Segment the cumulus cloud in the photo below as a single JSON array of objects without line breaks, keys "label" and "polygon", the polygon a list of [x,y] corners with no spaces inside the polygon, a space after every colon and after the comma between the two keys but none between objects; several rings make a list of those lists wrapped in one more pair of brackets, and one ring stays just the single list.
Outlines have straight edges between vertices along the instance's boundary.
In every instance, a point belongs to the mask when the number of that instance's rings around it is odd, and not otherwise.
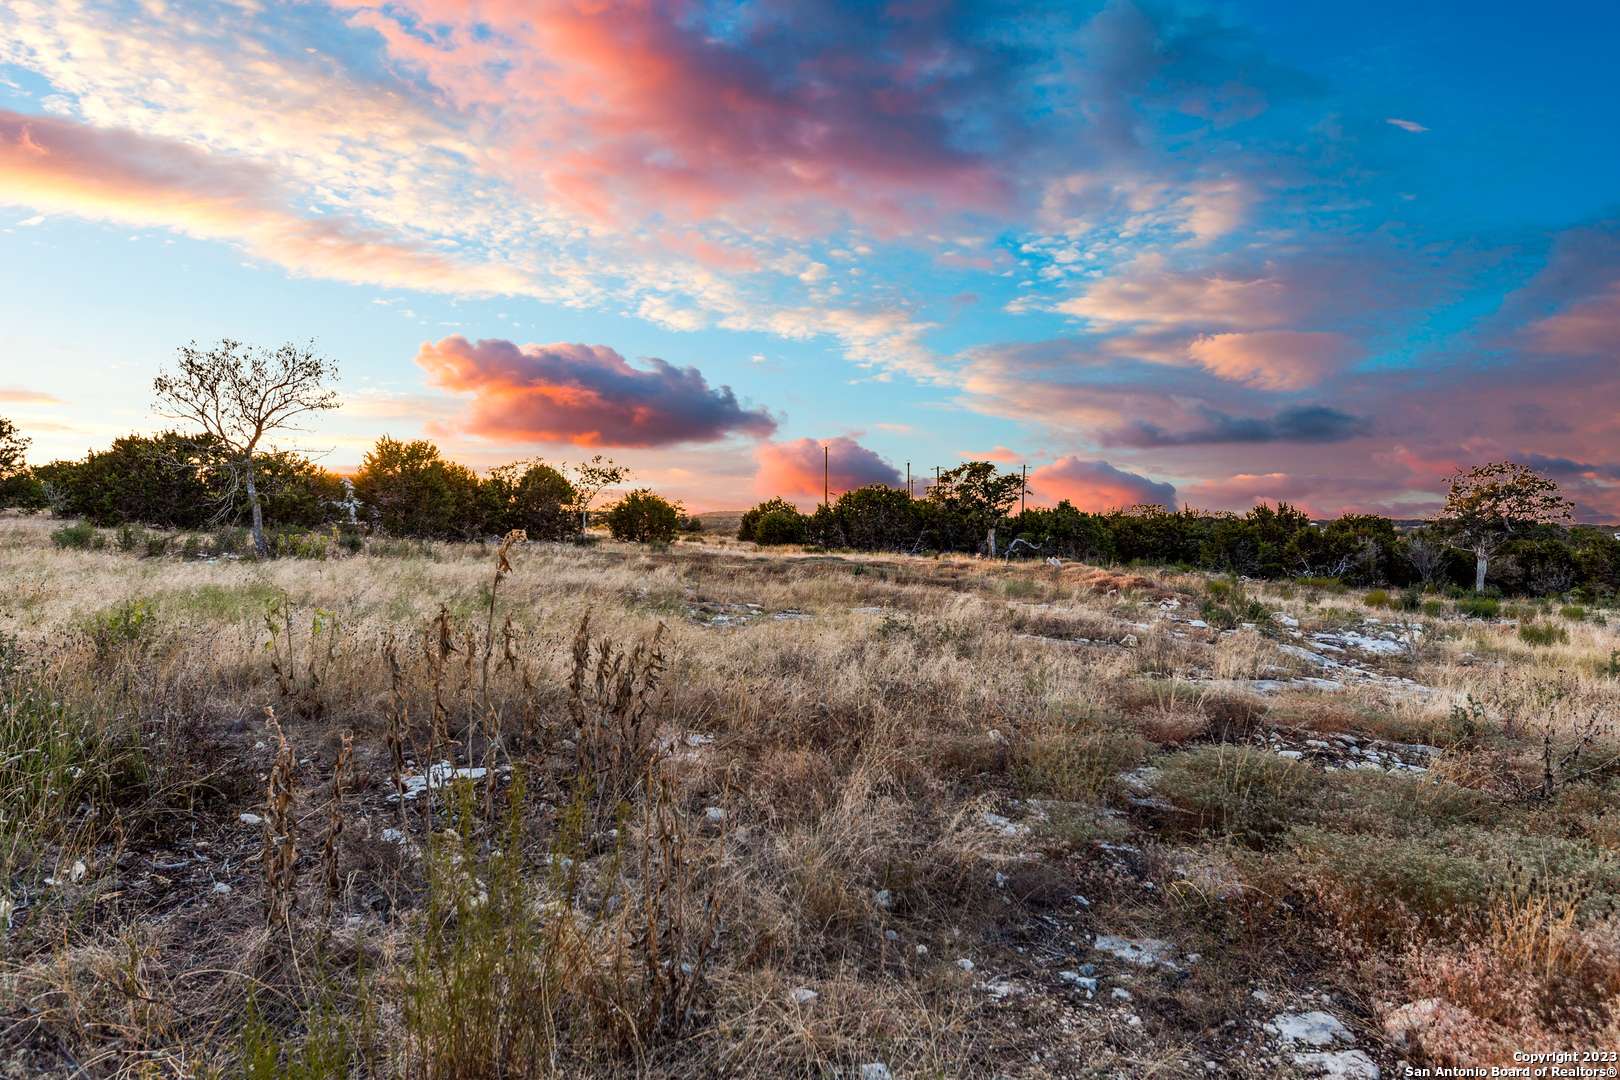
[{"label": "cumulus cloud", "polygon": [[198,238],[231,242],[292,272],[353,282],[436,291],[507,293],[527,292],[526,278],[515,270],[491,265],[465,265],[436,253],[397,241],[336,216],[306,217],[294,212],[266,168],[244,161],[220,158],[183,144],[122,131],[92,127],[69,120],[0,110],[0,202],[124,225],[172,229]]},{"label": "cumulus cloud", "polygon": [[1029,479],[1030,489],[1044,502],[1067,500],[1081,510],[1095,512],[1141,504],[1157,504],[1172,509],[1176,506],[1176,489],[1171,483],[1154,481],[1144,476],[1120,469],[1103,460],[1085,460],[1075,456],[1068,456],[1031,472]]},{"label": "cumulus cloud", "polygon": [[1316,405],[1285,408],[1268,417],[1233,416],[1207,407],[1197,410],[1204,423],[1186,430],[1172,431],[1148,421],[1136,421],[1104,436],[1104,441],[1112,445],[1139,447],[1159,447],[1230,443],[1335,443],[1368,434],[1372,428],[1366,420],[1327,406]]},{"label": "cumulus cloud", "polygon": [[1056,305],[1059,311],[1086,319],[1097,326],[1200,327],[1250,329],[1280,326],[1290,318],[1286,284],[1275,277],[1232,275],[1216,271],[1196,273],[1170,269],[1159,256],[1141,258],[1120,273],[1105,278],[1078,295]]},{"label": "cumulus cloud", "polygon": [[472,401],[460,429],[485,438],[544,443],[570,443],[587,446],[646,447],[712,441],[734,434],[763,437],[775,431],[775,421],[767,411],[742,407],[729,386],[711,387],[696,367],[679,368],[653,357],[644,368],[634,367],[610,347],[568,343],[519,345],[498,338],[471,342],[458,335],[422,345],[415,359],[433,384],[455,393],[471,393]]},{"label": "cumulus cloud", "polygon": [[1189,345],[1188,355],[1212,374],[1269,390],[1296,390],[1313,385],[1346,366],[1354,359],[1356,348],[1346,336],[1334,333],[1277,330],[1246,333],[1224,333],[1199,337]]},{"label": "cumulus cloud", "polygon": [[754,485],[761,495],[820,498],[823,492],[824,444],[827,448],[826,464],[831,492],[836,494],[870,484],[899,485],[904,481],[899,471],[875,452],[846,435],[823,441],[809,438],[783,442],[761,444],[756,450],[758,468]]}]

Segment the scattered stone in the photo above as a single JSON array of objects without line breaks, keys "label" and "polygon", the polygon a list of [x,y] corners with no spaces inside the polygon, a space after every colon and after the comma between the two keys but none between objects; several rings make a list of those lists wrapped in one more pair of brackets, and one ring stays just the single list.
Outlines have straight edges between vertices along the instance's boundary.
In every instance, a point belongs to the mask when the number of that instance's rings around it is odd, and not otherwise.
[{"label": "scattered stone", "polygon": [[250,826],[257,826],[261,824],[263,820],[261,816],[257,814],[249,812],[244,812],[239,815],[239,820],[242,824]]},{"label": "scattered stone", "polygon": [[1112,935],[1099,935],[1094,941],[1092,946],[1095,950],[1107,953],[1127,963],[1140,967],[1159,967],[1174,971],[1182,971],[1182,965],[1175,959],[1175,947],[1167,941],[1152,938],[1130,939]]},{"label": "scattered stone", "polygon": [[1006,837],[1016,837],[1023,836],[1029,833],[1029,826],[1015,822],[1003,816],[986,810],[981,816],[983,823]]},{"label": "scattered stone", "polygon": [[[488,771],[482,767],[456,767],[447,761],[431,764],[425,774],[402,776],[404,800],[413,800],[425,791],[436,790],[447,786],[457,780],[480,781],[486,777]],[[397,801],[401,795],[395,794],[389,796],[390,800]]]},{"label": "scattered stone", "polygon": [[1140,644],[1138,636],[1133,633],[1124,635],[1119,642],[1122,647],[1129,648],[1136,648]]},{"label": "scattered stone", "polygon": [[893,1080],[892,1073],[887,1065],[881,1062],[872,1062],[859,1065],[859,1080]]},{"label": "scattered stone", "polygon": [[1059,971],[1059,979],[1066,984],[1084,992],[1088,998],[1093,996],[1098,987],[1098,979],[1085,976],[1076,971]]},{"label": "scattered stone", "polygon": [[722,807],[716,806],[710,806],[705,809],[705,818],[708,823],[714,825],[719,825],[724,823],[726,819],[726,812]]},{"label": "scattered stone", "polygon": [[1292,1060],[1295,1065],[1325,1080],[1380,1080],[1380,1069],[1361,1049],[1350,1049],[1333,1052],[1307,1052],[1292,1054]]},{"label": "scattered stone", "polygon": [[982,989],[994,999],[999,1001],[1024,993],[1024,988],[1006,979],[1001,979],[982,985]]},{"label": "scattered stone", "polygon": [[975,967],[974,963],[971,959],[963,957],[956,960],[956,964],[963,972],[972,972]]},{"label": "scattered stone", "polygon": [[1271,617],[1273,621],[1286,628],[1291,629],[1297,629],[1300,625],[1299,620],[1285,612],[1281,611],[1277,611],[1272,613]]},{"label": "scattered stone", "polygon": [[807,1006],[815,1003],[819,996],[817,992],[807,987],[798,987],[789,992],[788,997],[795,1004],[801,1006]]},{"label": "scattered stone", "polygon": [[215,882],[212,887],[212,892],[217,895],[228,895],[232,893],[232,888],[228,883],[222,882]]},{"label": "scattered stone", "polygon": [[887,889],[882,889],[875,892],[873,898],[874,902],[880,909],[889,910],[893,908],[893,895],[891,890]]},{"label": "scattered stone", "polygon": [[1121,987],[1116,987],[1111,989],[1111,997],[1116,1000],[1124,1002],[1128,1002],[1132,1000],[1132,995],[1129,990]]},{"label": "scattered stone", "polygon": [[1351,1043],[1353,1039],[1347,1028],[1334,1015],[1318,1010],[1299,1013],[1279,1013],[1264,1025],[1266,1030],[1278,1038],[1281,1043],[1288,1046],[1300,1046],[1326,1047],[1341,1043]]}]

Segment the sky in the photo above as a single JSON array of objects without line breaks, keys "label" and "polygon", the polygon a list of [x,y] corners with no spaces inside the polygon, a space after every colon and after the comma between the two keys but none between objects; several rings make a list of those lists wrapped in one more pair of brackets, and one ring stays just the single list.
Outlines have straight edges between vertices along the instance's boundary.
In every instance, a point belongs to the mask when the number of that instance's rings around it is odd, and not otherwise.
[{"label": "sky", "polygon": [[1233,510],[1284,499],[1319,515],[1432,513],[1456,467],[1508,457],[1558,479],[1585,520],[1620,520],[1620,99],[1612,82],[1620,9],[1608,3],[986,2],[658,2],[598,0],[6,0],[0,4],[0,410],[32,438],[31,461],[80,456],[124,433],[168,426],[153,410],[151,379],[188,341],[313,342],[339,365],[344,408],[281,440],[346,471],[380,435],[428,439],[475,468],[534,457],[572,463],[602,452],[693,511],[742,508],[770,495],[818,501],[825,445],[835,490],[985,459],[1030,470],[1032,497],[1096,510],[1139,502]]}]

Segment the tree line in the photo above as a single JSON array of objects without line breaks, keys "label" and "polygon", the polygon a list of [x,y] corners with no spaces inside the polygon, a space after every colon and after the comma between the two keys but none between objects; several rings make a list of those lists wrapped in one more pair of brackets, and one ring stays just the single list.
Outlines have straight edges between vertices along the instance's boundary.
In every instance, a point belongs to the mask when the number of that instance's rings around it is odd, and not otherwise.
[{"label": "tree line", "polygon": [[[0,416],[0,507],[47,509],[100,526],[139,524],[191,531],[224,525],[250,528],[257,553],[269,554],[265,521],[280,529],[351,528],[416,538],[466,541],[523,530],[534,540],[582,539],[600,495],[628,479],[628,469],[600,456],[570,468],[527,459],[479,472],[445,458],[431,441],[380,438],[351,478],[334,474],[299,453],[268,447],[268,440],[300,415],[337,408],[336,365],[308,344],[255,349],[226,339],[205,350],[189,344],[153,382],[157,410],[193,429],[123,437],[79,460],[26,465],[27,438]],[[1377,515],[1355,514],[1318,524],[1290,504],[1259,505],[1244,514],[1141,505],[1104,513],[1082,512],[1066,501],[1054,507],[1024,508],[1025,480],[986,461],[972,461],[940,474],[921,499],[882,484],[856,488],[806,514],[783,498],[767,500],[742,515],[737,536],[761,545],[795,544],[864,551],[953,552],[1179,566],[1254,577],[1334,578],[1351,585],[1452,586],[1544,595],[1578,592],[1605,601],[1620,593],[1620,539],[1609,529],[1569,525],[1570,505],[1552,480],[1510,461],[1475,466],[1452,477],[1444,508],[1435,520],[1412,530]],[[698,524],[675,503],[639,488],[606,508],[600,516],[614,538],[663,544]]]},{"label": "tree line", "polygon": [[781,497],[762,502],[741,516],[737,538],[762,545],[797,544],[871,551],[954,551],[1099,562],[1166,565],[1260,578],[1330,578],[1357,586],[1458,587],[1536,595],[1579,594],[1610,601],[1620,592],[1620,542],[1613,529],[1568,524],[1569,506],[1554,482],[1521,465],[1501,461],[1464,470],[1451,479],[1443,512],[1418,528],[1403,528],[1390,518],[1356,513],[1319,523],[1288,503],[1257,505],[1245,514],[1141,505],[1100,513],[1081,511],[1069,503],[1012,511],[1024,493],[1024,479],[980,460],[943,473],[922,498],[881,484],[852,489],[807,514]]}]

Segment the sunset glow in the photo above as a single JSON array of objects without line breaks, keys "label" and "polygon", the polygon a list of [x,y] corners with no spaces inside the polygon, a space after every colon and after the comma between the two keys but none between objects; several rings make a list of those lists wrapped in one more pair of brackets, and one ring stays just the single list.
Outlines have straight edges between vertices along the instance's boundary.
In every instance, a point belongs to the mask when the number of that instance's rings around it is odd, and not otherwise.
[{"label": "sunset glow", "polygon": [[1509,458],[1558,480],[1584,520],[1620,520],[1620,110],[1610,79],[1620,19],[1608,5],[1441,7],[1194,2],[746,4],[418,0],[263,3],[13,0],[0,6],[0,409],[32,437],[31,460],[78,456],[124,432],[165,427],[150,405],[151,374],[189,340],[314,341],[341,365],[344,406],[295,439],[331,469],[351,468],[377,436],[426,437],[475,467],[535,456],[567,462],[606,452],[691,510],[741,508],[772,494],[813,504],[821,495],[825,445],[832,489],[925,476],[976,455],[1030,470],[1031,498],[1099,509],[1137,502],[1233,509],[1280,498],[1324,516],[1357,509],[1410,518],[1433,512],[1455,465]]}]

